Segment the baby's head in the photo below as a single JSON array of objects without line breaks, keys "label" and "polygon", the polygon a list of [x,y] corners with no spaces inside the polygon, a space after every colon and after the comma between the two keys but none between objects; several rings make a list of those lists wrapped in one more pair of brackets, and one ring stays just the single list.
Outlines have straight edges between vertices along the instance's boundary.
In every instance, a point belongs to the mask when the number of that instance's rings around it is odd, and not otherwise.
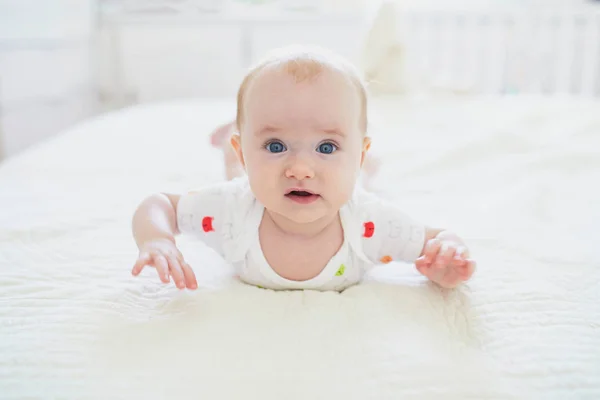
[{"label": "baby's head", "polygon": [[[349,62],[338,56],[321,49],[311,48],[285,48],[271,54],[248,73],[240,86],[237,107],[237,129],[239,134],[232,137],[232,144],[247,173],[252,191],[258,200],[270,211],[298,223],[310,223],[335,214],[349,199],[354,189],[370,140],[366,135],[367,117],[367,100],[366,91],[359,74]],[[290,194],[290,190],[310,192],[319,196],[301,196]]]}]

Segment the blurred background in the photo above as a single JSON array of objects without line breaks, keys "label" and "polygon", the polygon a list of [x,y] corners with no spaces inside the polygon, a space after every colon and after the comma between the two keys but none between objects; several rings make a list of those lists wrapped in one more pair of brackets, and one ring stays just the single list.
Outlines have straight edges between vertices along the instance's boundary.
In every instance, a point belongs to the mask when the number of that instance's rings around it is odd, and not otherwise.
[{"label": "blurred background", "polygon": [[339,52],[357,63],[365,75],[375,96],[427,96],[445,93],[462,95],[489,94],[508,96],[527,93],[551,96],[600,96],[600,0],[408,0],[381,1],[349,0],[0,0],[0,160],[11,157],[85,119],[113,110],[136,104],[186,98],[233,97],[245,70],[270,49],[292,43],[318,44]]}]

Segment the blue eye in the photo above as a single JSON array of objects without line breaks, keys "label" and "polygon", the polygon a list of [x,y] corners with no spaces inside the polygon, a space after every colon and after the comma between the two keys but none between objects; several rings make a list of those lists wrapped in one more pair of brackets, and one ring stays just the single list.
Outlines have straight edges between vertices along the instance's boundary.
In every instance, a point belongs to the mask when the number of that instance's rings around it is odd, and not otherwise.
[{"label": "blue eye", "polygon": [[286,150],[285,146],[280,142],[276,141],[272,141],[274,142],[267,143],[265,147],[269,152],[274,153],[280,153]]},{"label": "blue eye", "polygon": [[318,152],[325,154],[331,154],[335,151],[337,150],[337,146],[335,144],[328,142],[327,142],[320,144],[318,147]]}]

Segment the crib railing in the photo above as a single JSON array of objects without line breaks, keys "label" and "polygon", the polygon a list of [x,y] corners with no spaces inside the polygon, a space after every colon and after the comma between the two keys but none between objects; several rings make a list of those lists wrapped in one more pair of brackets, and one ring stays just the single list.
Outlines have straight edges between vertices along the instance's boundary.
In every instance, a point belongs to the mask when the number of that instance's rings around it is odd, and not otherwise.
[{"label": "crib railing", "polygon": [[470,92],[485,93],[525,93],[566,94],[586,96],[600,96],[600,6],[578,11],[555,11],[531,10],[476,12],[424,11],[405,10],[400,12],[396,29],[405,52],[404,62],[408,74],[420,85],[427,87],[442,87]]}]

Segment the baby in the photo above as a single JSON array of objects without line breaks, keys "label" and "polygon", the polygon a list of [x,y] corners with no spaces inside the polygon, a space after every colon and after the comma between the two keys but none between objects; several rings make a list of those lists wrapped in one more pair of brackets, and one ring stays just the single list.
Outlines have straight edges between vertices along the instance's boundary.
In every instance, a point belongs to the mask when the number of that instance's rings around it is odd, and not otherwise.
[{"label": "baby", "polygon": [[450,231],[430,228],[412,219],[394,205],[361,188],[357,181],[371,142],[367,134],[367,94],[359,74],[349,62],[324,50],[309,48],[286,48],[272,54],[252,69],[242,81],[237,98],[236,131],[229,140],[238,165],[246,171],[228,172],[229,181],[182,195],[154,194],[140,204],[133,217],[133,234],[139,249],[139,256],[132,270],[134,277],[146,266],[154,267],[163,283],[168,283],[172,278],[178,288],[196,289],[198,285],[193,271],[176,246],[175,236],[180,233],[194,235],[223,256],[235,269],[241,280],[249,284],[272,289],[342,290],[359,282],[372,265],[394,261],[414,263],[419,272],[440,286],[451,288],[470,278],[476,266],[462,240]]}]

